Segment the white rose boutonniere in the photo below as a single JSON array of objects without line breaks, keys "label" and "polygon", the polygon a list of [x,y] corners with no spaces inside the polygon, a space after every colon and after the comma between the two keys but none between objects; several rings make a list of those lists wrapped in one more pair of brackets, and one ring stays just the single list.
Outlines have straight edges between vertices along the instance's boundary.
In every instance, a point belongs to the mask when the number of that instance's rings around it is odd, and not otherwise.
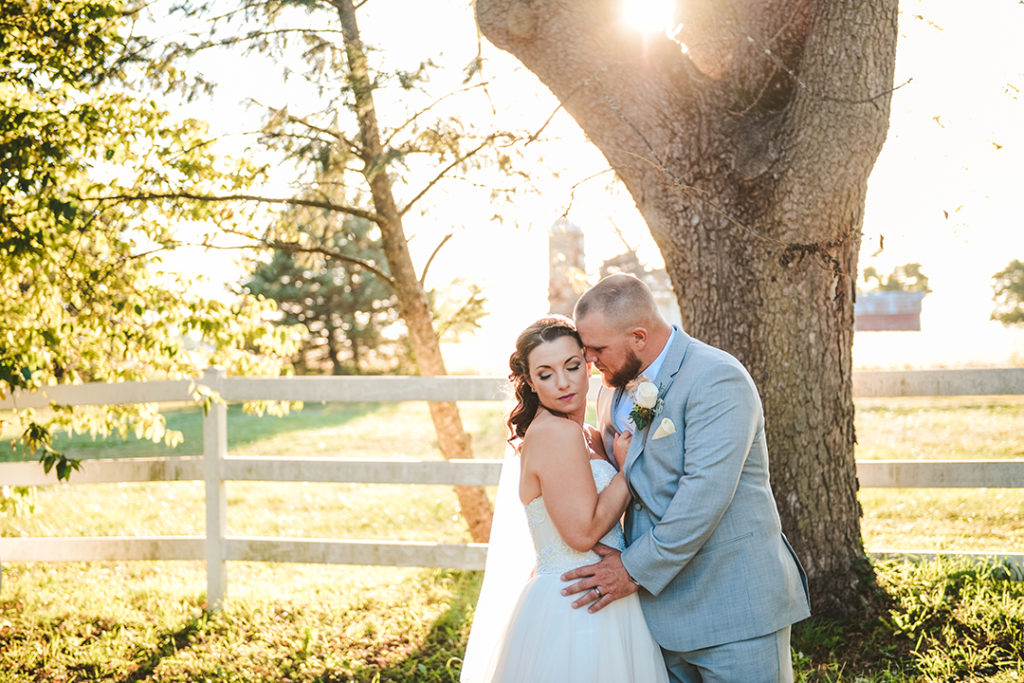
[{"label": "white rose boutonniere", "polygon": [[654,417],[659,413],[663,406],[663,402],[659,395],[659,388],[649,381],[639,383],[634,396],[635,405],[629,415],[637,429],[641,430],[651,423]]}]

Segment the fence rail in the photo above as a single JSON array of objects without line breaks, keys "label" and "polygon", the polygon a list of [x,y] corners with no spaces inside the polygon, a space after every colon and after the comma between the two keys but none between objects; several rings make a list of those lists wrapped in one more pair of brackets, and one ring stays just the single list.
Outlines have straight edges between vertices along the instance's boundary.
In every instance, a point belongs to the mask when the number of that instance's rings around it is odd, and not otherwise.
[{"label": "fence rail", "polygon": [[[226,402],[262,400],[355,402],[436,401],[484,401],[508,399],[504,380],[496,377],[369,377],[227,378],[220,369],[209,369],[200,380],[141,382],[47,387],[35,393],[18,392],[0,401],[0,409],[45,407],[51,404],[88,405],[188,401],[203,387],[220,395],[204,418],[204,456],[188,457],[86,460],[72,478],[74,484],[113,482],[204,481],[206,485],[206,532],[204,536],[65,538],[0,538],[0,561],[206,560],[208,605],[215,606],[223,600],[227,587],[226,561],[301,562],[483,569],[487,544],[446,544],[425,542],[229,537],[226,533],[225,481],[326,482],[420,484],[484,486],[497,484],[501,460],[430,461],[422,460],[358,460],[232,457],[227,454]],[[861,487],[1024,487],[1024,461],[863,461],[856,464]],[[854,396],[873,397],[1024,394],[1024,368],[986,370],[956,370],[854,373]],[[0,484],[30,486],[56,484],[55,474],[44,474],[37,462],[0,463]],[[993,559],[1024,567],[1024,554],[943,553]],[[934,556],[933,551],[873,551],[874,556]],[[595,392],[599,382],[596,378],[590,389]]]}]

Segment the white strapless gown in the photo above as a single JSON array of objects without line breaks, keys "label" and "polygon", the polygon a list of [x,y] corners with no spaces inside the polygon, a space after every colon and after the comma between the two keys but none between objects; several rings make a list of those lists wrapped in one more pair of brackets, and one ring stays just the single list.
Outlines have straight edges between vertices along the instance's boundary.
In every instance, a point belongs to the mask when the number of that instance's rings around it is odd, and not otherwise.
[{"label": "white strapless gown", "polygon": [[[548,514],[542,499],[538,497],[524,507],[537,557],[536,571],[521,594],[498,649],[491,658],[487,680],[508,682],[553,683],[577,682],[638,683],[660,683],[668,680],[660,648],[651,636],[643,615],[637,593],[613,602],[593,615],[586,608],[572,609],[571,604],[579,595],[563,596],[560,591],[566,584],[559,576],[569,569],[597,562],[600,558],[595,553],[574,551],[562,540]],[[608,485],[615,473],[614,467],[603,460],[591,460],[591,469],[599,492]],[[622,550],[626,545],[621,528],[616,524],[600,542]]]}]

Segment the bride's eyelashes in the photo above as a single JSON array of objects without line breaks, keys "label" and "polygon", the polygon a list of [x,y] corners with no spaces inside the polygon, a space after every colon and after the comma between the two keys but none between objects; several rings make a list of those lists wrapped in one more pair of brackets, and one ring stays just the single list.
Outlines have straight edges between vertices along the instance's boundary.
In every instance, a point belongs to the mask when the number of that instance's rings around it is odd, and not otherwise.
[{"label": "bride's eyelashes", "polygon": [[[580,369],[581,365],[577,364],[566,368],[569,372],[575,372]],[[549,372],[549,374],[540,375],[539,378],[541,380],[547,380],[552,376]]]},{"label": "bride's eyelashes", "polygon": [[[569,372],[576,372],[582,368],[582,361],[576,361],[569,365],[566,366],[566,370]],[[554,373],[546,372],[537,376],[540,381],[545,381],[551,378]]]}]

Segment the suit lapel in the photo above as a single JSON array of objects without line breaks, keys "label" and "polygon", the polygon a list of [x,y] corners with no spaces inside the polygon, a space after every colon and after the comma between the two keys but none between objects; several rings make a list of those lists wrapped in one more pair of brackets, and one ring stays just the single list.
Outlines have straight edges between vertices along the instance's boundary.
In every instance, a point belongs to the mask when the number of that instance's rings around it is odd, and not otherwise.
[{"label": "suit lapel", "polygon": [[[659,396],[664,397],[674,379],[681,367],[684,356],[692,338],[679,328],[674,326],[675,335],[667,354],[654,381],[655,385],[659,387]],[[652,432],[652,428],[656,430],[661,418],[656,415],[653,421],[637,434],[635,434],[628,453],[624,469],[627,479],[632,465],[645,447],[648,435]]]},{"label": "suit lapel", "polygon": [[666,391],[680,369],[686,351],[692,339],[692,338],[676,326],[675,331],[676,336],[654,382],[661,388],[662,392]]}]

